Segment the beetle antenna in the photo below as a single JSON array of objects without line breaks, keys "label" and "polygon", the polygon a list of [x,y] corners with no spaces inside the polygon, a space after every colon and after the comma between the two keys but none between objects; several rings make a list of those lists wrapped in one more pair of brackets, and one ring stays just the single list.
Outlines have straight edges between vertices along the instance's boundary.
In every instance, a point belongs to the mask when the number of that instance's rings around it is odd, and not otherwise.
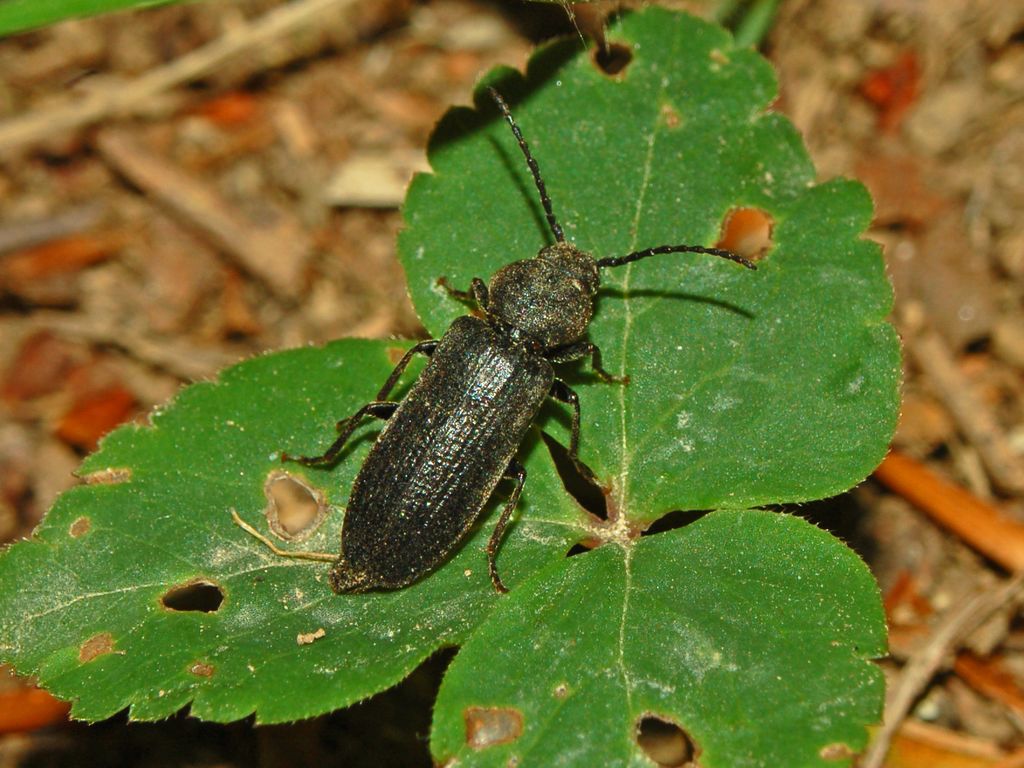
[{"label": "beetle antenna", "polygon": [[503,98],[495,88],[488,87],[488,91],[509,124],[533,176],[548,223],[557,242],[566,242],[562,229],[553,213],[552,204],[541,176],[539,166],[530,151],[528,145]]},{"label": "beetle antenna", "polygon": [[740,255],[728,250],[700,246],[682,245],[665,245],[634,252],[622,257],[609,257],[596,260],[597,266],[601,268],[621,266],[635,261],[655,255],[673,253],[692,253],[714,255],[736,262],[751,270],[758,269],[754,263]]}]

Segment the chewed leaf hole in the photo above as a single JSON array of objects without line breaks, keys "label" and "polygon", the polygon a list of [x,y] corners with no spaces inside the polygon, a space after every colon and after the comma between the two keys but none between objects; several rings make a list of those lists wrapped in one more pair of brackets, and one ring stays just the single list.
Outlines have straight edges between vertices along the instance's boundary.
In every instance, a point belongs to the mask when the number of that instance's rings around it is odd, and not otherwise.
[{"label": "chewed leaf hole", "polygon": [[559,476],[566,490],[584,510],[601,520],[608,520],[607,500],[604,491],[592,480],[583,475],[570,458],[568,450],[552,437],[542,432],[542,438],[549,451]]},{"label": "chewed leaf hole", "polygon": [[288,541],[300,541],[309,537],[321,524],[326,514],[326,502],[324,494],[321,490],[309,485],[300,477],[281,470],[274,470],[268,476],[264,486],[264,493],[268,503],[265,512],[271,530],[279,537]]},{"label": "chewed leaf hole", "polygon": [[165,593],[161,599],[161,603],[167,610],[183,612],[189,611],[209,613],[215,612],[220,608],[224,598],[223,590],[217,584],[204,580],[195,580],[172,588]]},{"label": "chewed leaf hole", "polygon": [[731,210],[723,223],[720,238],[716,243],[716,247],[732,251],[753,261],[757,261],[763,257],[773,244],[772,237],[775,220],[762,209],[753,207],[738,207]]},{"label": "chewed leaf hole", "polygon": [[633,52],[630,47],[621,43],[610,43],[605,46],[597,46],[593,57],[595,65],[605,74],[612,77],[621,76],[633,59]]},{"label": "chewed leaf hole", "polygon": [[520,711],[512,708],[492,707],[467,707],[463,713],[466,729],[466,742],[472,749],[481,750],[499,744],[511,742],[519,738],[523,730],[523,718]]},{"label": "chewed leaf hole", "polygon": [[669,531],[684,527],[698,520],[709,512],[708,510],[701,511],[697,510],[675,510],[665,514],[656,520],[642,532],[642,536],[652,535]]},{"label": "chewed leaf hole", "polygon": [[588,546],[588,542],[579,542],[573,545],[566,551],[566,557],[573,557],[590,551],[594,546]]},{"label": "chewed leaf hole", "polygon": [[650,760],[664,768],[696,768],[697,764],[696,759],[700,751],[685,731],[678,725],[668,720],[652,714],[641,716],[637,724],[636,737],[638,744]]}]

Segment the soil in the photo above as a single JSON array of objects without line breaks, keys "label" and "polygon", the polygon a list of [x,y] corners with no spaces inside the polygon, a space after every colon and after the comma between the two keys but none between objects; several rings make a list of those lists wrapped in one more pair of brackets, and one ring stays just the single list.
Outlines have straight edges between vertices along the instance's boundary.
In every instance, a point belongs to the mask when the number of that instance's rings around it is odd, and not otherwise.
[{"label": "soil", "polygon": [[[127,93],[165,66],[279,7],[269,0],[185,4],[72,22],[0,40],[0,542],[27,536],[59,493],[76,484],[74,470],[103,434],[169,400],[181,386],[255,353],[342,337],[423,337],[394,254],[400,203],[409,175],[425,163],[423,149],[433,125],[451,104],[467,103],[476,78],[498,63],[521,68],[536,41],[597,30],[606,7],[577,7],[575,25],[559,5],[457,0],[379,0],[342,3],[297,33],[279,35],[201,75],[109,104],[97,120],[46,112],[73,96]],[[893,317],[906,349],[902,418],[893,448],[913,463],[893,465],[845,496],[797,510],[856,546],[882,584],[891,630],[891,656],[884,663],[893,690],[909,680],[907,662],[936,647],[941,661],[912,690],[910,711],[896,719],[888,766],[1010,766],[1024,754],[1024,637],[1017,589],[944,646],[937,630],[967,600],[990,594],[1024,563],[1024,538],[1012,528],[1024,519],[1024,4],[1001,0],[893,1],[795,0],[782,3],[760,47],[778,70],[782,90],[776,105],[801,131],[822,178],[857,177],[871,189],[877,209],[869,236],[882,244],[897,296]],[[62,722],[0,739],[0,765],[428,765],[429,708],[450,652],[431,659],[401,685],[347,711],[290,726],[211,725],[179,716],[160,724],[127,724],[124,716],[95,726]],[[928,492],[941,505],[957,500],[952,522],[929,509]],[[36,117],[16,146],[10,120]],[[1012,534],[985,535],[993,520],[1010,521]],[[0,696],[26,690],[12,676]],[[687,3],[689,10],[709,14],[709,4]],[[966,492],[954,496],[936,477]]]}]

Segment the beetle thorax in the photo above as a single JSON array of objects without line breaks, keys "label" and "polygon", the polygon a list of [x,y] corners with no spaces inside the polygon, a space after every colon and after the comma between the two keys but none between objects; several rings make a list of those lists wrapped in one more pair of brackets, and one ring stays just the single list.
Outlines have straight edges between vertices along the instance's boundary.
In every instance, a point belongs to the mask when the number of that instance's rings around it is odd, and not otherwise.
[{"label": "beetle thorax", "polygon": [[593,313],[593,300],[599,284],[598,268],[593,258],[569,243],[562,242],[542,249],[536,258],[514,262],[504,267],[493,276],[489,285],[488,311],[515,340],[543,349],[550,349],[578,341],[584,336]]}]

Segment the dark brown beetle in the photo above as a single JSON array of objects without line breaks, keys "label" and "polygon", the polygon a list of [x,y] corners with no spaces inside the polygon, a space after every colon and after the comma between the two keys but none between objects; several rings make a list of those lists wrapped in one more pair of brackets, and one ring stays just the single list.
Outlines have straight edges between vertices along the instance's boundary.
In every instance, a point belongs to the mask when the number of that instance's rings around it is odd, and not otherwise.
[{"label": "dark brown beetle", "polygon": [[[673,245],[650,248],[620,257],[595,259],[566,240],[556,219],[537,164],[503,98],[492,87],[488,91],[512,129],[534,179],[555,243],[541,249],[535,258],[510,263],[495,274],[488,285],[474,277],[469,291],[453,290],[442,277],[438,282],[456,299],[475,302],[483,317],[465,316],[456,319],[441,339],[422,341],[408,350],[374,400],[338,424],[339,436],[322,456],[281,458],[312,466],[331,465],[365,415],[387,421],[356,477],[343,521],[340,556],[282,551],[237,518],[238,523],[283,555],[335,560],[328,578],[335,593],[401,588],[415,582],[440,564],[467,533],[502,478],[516,481],[487,546],[490,577],[497,591],[507,591],[497,572],[494,558],[505,528],[520,496],[527,474],[515,455],[542,404],[548,396],[573,407],[568,455],[585,476],[591,473],[577,458],[580,412],[577,394],[555,375],[552,366],[590,356],[593,371],[605,381],[618,381],[601,367],[600,349],[584,338],[592,316],[600,269],[619,266],[657,254],[686,252],[721,256],[755,270],[753,263],[729,251],[699,246]],[[401,402],[387,400],[413,355],[429,355],[430,362]]]}]

